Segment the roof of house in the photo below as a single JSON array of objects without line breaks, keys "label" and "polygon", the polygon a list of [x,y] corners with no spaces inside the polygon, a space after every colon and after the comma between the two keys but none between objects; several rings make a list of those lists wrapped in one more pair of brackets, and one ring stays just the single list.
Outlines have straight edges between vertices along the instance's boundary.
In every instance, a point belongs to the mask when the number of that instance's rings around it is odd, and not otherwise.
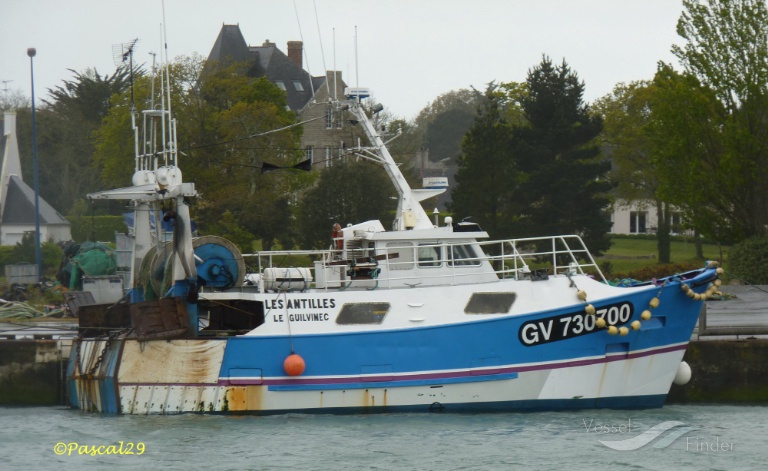
[{"label": "roof of house", "polygon": [[224,61],[239,62],[251,61],[252,57],[247,44],[240,30],[238,25],[223,25],[221,30],[208,57],[208,62],[220,62]]},{"label": "roof of house", "polygon": [[287,107],[295,111],[302,109],[312,98],[314,93],[325,81],[325,76],[313,77],[272,43],[267,40],[260,46],[248,46],[240,30],[239,25],[223,25],[221,30],[208,57],[206,68],[208,71],[215,70],[216,64],[229,64],[243,62],[249,65],[245,75],[252,77],[259,77],[263,76],[286,92]]},{"label": "roof of house", "polygon": [[[35,197],[34,190],[27,185],[18,175],[11,175],[8,184],[8,188],[3,215],[2,224],[35,224]],[[43,199],[39,197],[40,221],[41,224],[70,224],[67,220],[47,202]]]}]

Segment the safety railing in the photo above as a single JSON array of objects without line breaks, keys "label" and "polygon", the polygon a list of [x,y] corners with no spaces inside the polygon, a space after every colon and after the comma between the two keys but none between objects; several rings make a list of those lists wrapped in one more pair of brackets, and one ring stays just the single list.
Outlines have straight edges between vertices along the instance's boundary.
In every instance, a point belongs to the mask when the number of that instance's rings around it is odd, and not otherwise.
[{"label": "safety railing", "polygon": [[[346,245],[347,249],[268,251],[243,255],[247,258],[255,258],[258,271],[265,279],[259,278],[260,289],[303,289],[310,287],[329,290],[342,289],[380,289],[411,286],[426,286],[460,284],[497,281],[501,279],[524,279],[539,280],[558,275],[591,275],[602,281],[606,281],[597,264],[579,236],[570,235],[542,238],[527,238],[496,241],[449,243],[432,243],[416,240],[399,242],[385,246],[367,246],[359,241]],[[282,283],[275,282],[282,277]]]}]

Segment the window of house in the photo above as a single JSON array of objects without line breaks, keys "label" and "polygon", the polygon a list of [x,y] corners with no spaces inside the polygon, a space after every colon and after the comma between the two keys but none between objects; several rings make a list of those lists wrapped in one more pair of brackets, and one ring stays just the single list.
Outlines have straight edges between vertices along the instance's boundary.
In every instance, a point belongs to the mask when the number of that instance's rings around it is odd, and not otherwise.
[{"label": "window of house", "polygon": [[314,155],[313,149],[314,151],[313,147],[314,146],[308,145],[305,150],[305,155],[306,159],[309,159],[313,164],[314,162],[313,153]]},{"label": "window of house", "polygon": [[420,245],[418,248],[418,258],[419,262],[417,266],[426,268],[431,267],[439,267],[441,264],[441,246],[425,245]]},{"label": "window of house", "polygon": [[479,266],[481,262],[477,258],[474,248],[470,245],[458,245],[447,247],[448,253],[448,266]]},{"label": "window of house", "polygon": [[325,148],[325,159],[326,167],[328,167],[332,166],[331,152],[331,148],[327,145]]},{"label": "window of house", "polygon": [[276,81],[275,83],[281,90],[286,91],[286,89],[285,85],[283,81]]},{"label": "window of house", "polygon": [[410,270],[414,268],[414,253],[413,244],[406,242],[391,242],[387,244],[388,266],[390,270]]},{"label": "window of house", "polygon": [[303,92],[304,90],[303,86],[300,81],[296,80],[295,80],[293,81],[292,82],[294,87],[296,91]]},{"label": "window of house", "polygon": [[643,211],[638,211],[634,212],[630,212],[630,233],[647,233],[647,212]]},{"label": "window of house", "polygon": [[333,128],[334,120],[333,112],[331,108],[328,108],[325,115],[326,129],[331,129]]},{"label": "window of house", "polygon": [[682,228],[682,212],[672,212],[671,217],[671,232],[678,233],[682,233],[683,229]]}]

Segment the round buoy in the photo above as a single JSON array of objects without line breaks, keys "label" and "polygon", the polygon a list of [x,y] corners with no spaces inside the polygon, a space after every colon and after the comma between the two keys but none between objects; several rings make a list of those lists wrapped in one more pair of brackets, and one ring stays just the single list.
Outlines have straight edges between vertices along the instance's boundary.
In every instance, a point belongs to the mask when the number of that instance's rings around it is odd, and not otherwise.
[{"label": "round buoy", "polygon": [[641,327],[641,322],[638,320],[636,320],[631,323],[631,328],[634,330],[639,330]]},{"label": "round buoy", "polygon": [[644,310],[641,315],[641,317],[642,319],[647,321],[648,320],[651,318],[651,312],[648,310]]},{"label": "round buoy", "polygon": [[587,296],[586,292],[582,290],[578,290],[580,291],[577,291],[577,295],[578,299],[582,300],[582,301],[586,300]]},{"label": "round buoy", "polygon": [[678,366],[678,368],[674,378],[674,384],[681,386],[686,384],[690,381],[692,374],[690,366],[683,360]]},{"label": "round buoy", "polygon": [[628,335],[629,331],[629,330],[627,327],[623,326],[619,328],[619,334],[620,336],[624,336]]},{"label": "round buoy", "polygon": [[608,333],[611,335],[615,335],[618,333],[618,329],[614,326],[612,325],[608,327]]},{"label": "round buoy", "polygon": [[305,363],[302,357],[297,354],[293,353],[287,357],[284,362],[284,371],[290,376],[298,376],[302,374],[305,369]]},{"label": "round buoy", "polygon": [[606,324],[606,322],[604,318],[597,318],[595,322],[597,327],[600,328],[604,328]]},{"label": "round buoy", "polygon": [[655,297],[651,299],[649,304],[651,308],[656,308],[659,306],[660,302],[661,301],[657,298]]},{"label": "round buoy", "polygon": [[585,307],[585,312],[590,315],[594,315],[596,311],[593,305],[591,304],[587,304]]}]

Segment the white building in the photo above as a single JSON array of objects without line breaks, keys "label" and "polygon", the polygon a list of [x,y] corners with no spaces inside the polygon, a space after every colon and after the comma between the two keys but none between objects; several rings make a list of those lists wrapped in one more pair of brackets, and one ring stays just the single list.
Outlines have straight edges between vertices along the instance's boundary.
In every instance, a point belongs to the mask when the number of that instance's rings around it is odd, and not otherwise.
[{"label": "white building", "polygon": [[[0,161],[2,165],[0,173],[0,245],[14,245],[22,240],[23,235],[28,232],[34,234],[36,222],[35,213],[35,197],[34,190],[23,181],[16,132],[16,112],[5,112],[0,127],[2,131],[0,142]],[[40,240],[59,242],[71,240],[70,223],[49,204],[39,197],[39,204]]]},{"label": "white building", "polygon": [[[614,205],[611,218],[613,223],[610,233],[617,234],[653,234],[657,233],[658,215],[656,204],[650,200],[640,200],[632,201],[618,200]],[[679,211],[673,211],[671,217],[671,233],[683,233],[682,224],[682,213]]]}]

